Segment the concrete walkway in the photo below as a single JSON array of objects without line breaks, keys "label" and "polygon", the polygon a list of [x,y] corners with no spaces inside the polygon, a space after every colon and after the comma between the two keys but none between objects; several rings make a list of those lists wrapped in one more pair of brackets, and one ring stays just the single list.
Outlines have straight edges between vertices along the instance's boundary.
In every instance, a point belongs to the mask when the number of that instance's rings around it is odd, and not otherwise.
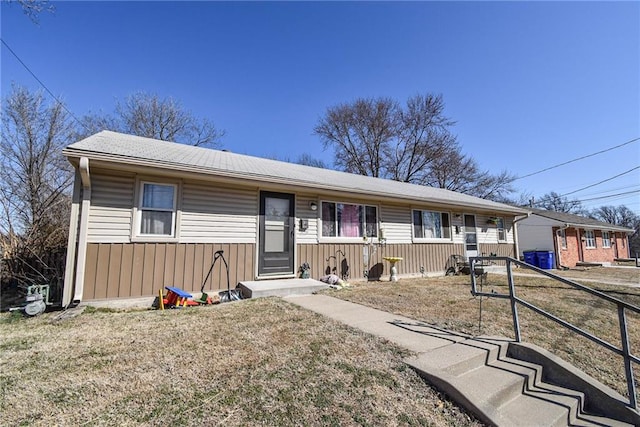
[{"label": "concrete walkway", "polygon": [[468,336],[453,333],[435,328],[408,318],[324,295],[302,295],[285,297],[286,300],[300,306],[376,336],[386,339],[404,348],[417,353],[421,353],[468,339]]},{"label": "concrete walkway", "polygon": [[[542,381],[542,366],[511,358],[508,354],[511,341],[503,338],[477,338],[448,331],[408,318],[324,295],[294,295],[283,298],[292,303],[373,335],[383,338],[416,354],[404,361],[422,376],[488,425],[565,426],[619,426],[638,425],[640,417],[625,406],[623,397],[606,388],[560,359],[550,371],[559,371],[559,366],[570,376],[578,378],[581,385],[586,384],[587,390],[578,391],[549,384]],[[594,402],[594,406],[587,408],[588,400]],[[608,414],[607,418],[596,414]]]}]

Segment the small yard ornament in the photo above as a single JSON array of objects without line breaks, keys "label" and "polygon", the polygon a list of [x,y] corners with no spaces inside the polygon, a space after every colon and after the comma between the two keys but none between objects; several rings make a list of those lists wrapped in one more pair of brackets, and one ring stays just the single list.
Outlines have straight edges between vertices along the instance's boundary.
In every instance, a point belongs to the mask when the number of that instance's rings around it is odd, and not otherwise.
[{"label": "small yard ornament", "polygon": [[309,264],[305,262],[299,267],[300,278],[306,279],[310,278],[310,266]]},{"label": "small yard ornament", "polygon": [[395,282],[399,281],[398,280],[396,263],[403,260],[403,258],[401,257],[393,257],[389,256],[387,257],[383,257],[383,259],[387,261],[391,264],[390,273],[390,281]]}]

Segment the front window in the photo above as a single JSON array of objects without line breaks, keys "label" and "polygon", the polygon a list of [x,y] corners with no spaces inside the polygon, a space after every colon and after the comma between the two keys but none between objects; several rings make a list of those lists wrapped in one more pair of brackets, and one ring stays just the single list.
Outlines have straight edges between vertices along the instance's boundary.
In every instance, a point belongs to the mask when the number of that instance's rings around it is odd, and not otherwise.
[{"label": "front window", "polygon": [[176,185],[143,182],[141,190],[141,199],[139,211],[140,218],[139,235],[165,236],[173,236],[175,227],[176,195]]},{"label": "front window", "polygon": [[504,218],[502,218],[498,217],[497,219],[496,217],[496,224],[498,241],[502,242],[506,241],[506,233],[504,223]]},{"label": "front window", "polygon": [[353,238],[374,237],[378,236],[378,229],[377,208],[374,206],[342,203],[326,202],[322,202],[322,237],[349,237]]},{"label": "front window", "polygon": [[586,230],[584,235],[585,237],[585,244],[587,248],[596,248],[595,234],[593,230]]},{"label": "front window", "polygon": [[602,237],[603,247],[606,248],[610,248],[611,246],[611,241],[610,237],[609,232],[605,231],[602,232]]},{"label": "front window", "polygon": [[450,239],[451,237],[449,215],[450,214],[436,211],[413,210],[413,236],[417,239]]},{"label": "front window", "polygon": [[561,243],[561,248],[563,249],[567,249],[567,242],[566,233],[565,229],[561,229],[563,230],[559,230],[559,234]]}]

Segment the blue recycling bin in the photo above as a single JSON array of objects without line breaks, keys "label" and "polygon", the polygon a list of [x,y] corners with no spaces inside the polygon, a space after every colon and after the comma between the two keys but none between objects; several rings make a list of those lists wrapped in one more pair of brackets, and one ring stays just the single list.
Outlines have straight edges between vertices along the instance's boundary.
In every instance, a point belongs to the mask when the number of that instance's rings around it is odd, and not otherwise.
[{"label": "blue recycling bin", "polygon": [[524,251],[523,253],[524,257],[524,261],[528,264],[538,267],[536,252],[537,251]]},{"label": "blue recycling bin", "polygon": [[554,251],[537,251],[536,254],[538,266],[539,268],[548,270],[553,269],[554,263]]}]

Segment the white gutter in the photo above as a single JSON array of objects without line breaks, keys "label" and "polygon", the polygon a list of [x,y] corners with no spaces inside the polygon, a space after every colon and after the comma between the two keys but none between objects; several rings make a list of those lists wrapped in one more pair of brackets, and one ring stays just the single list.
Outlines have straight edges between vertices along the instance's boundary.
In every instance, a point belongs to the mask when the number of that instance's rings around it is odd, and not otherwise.
[{"label": "white gutter", "polygon": [[78,233],[80,194],[81,179],[80,174],[76,171],[72,199],[67,249],[64,281],[62,301],[62,307],[66,308],[70,305],[75,273],[76,248]]},{"label": "white gutter", "polygon": [[91,184],[89,170],[89,161],[87,157],[81,157],[79,163],[79,169],[82,185],[82,199],[80,213],[80,226],[78,240],[78,246],[76,264],[75,289],[72,303],[77,306],[82,300],[83,294],[85,267],[86,263],[87,243],[88,225],[91,196]]}]

